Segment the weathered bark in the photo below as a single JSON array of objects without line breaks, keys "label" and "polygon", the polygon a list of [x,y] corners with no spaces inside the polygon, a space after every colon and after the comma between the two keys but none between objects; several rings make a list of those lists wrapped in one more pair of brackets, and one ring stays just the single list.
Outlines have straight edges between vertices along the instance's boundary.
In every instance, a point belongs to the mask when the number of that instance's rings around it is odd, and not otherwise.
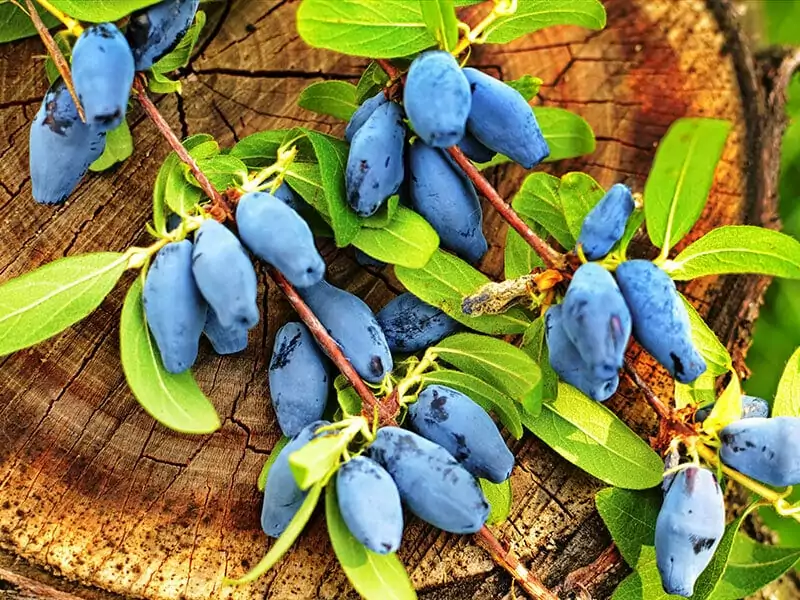
[{"label": "weathered bark", "polygon": [[[243,356],[218,358],[204,348],[195,373],[225,422],[220,432],[209,436],[181,436],[155,424],[138,406],[126,386],[119,364],[117,321],[128,277],[91,317],[53,340],[0,360],[0,586],[19,597],[88,597],[207,598],[218,594],[237,598],[336,599],[353,595],[329,548],[321,514],[316,516],[296,546],[276,569],[249,587],[220,590],[221,577],[240,575],[261,557],[268,545],[259,527],[260,496],[255,487],[257,474],[279,434],[269,403],[266,369],[274,333],[292,315],[277,289],[268,285],[260,299],[265,315]],[[584,169],[606,186],[621,180],[641,191],[658,141],[672,121],[682,116],[710,116],[734,122],[705,212],[683,246],[719,224],[774,222],[774,144],[768,144],[781,128],[764,129],[768,111],[751,61],[723,0],[608,0],[609,28],[599,33],[573,28],[551,28],[506,46],[479,49],[472,62],[507,79],[531,73],[544,79],[540,102],[580,112],[593,126],[599,143],[594,155],[550,167],[555,174]],[[169,148],[138,111],[132,121],[137,152],[114,172],[90,176],[65,207],[49,208],[33,204],[27,173],[27,129],[46,87],[37,56],[43,51],[36,39],[0,47],[0,125],[3,162],[0,166],[0,282],[62,256],[144,243],[154,176]],[[159,107],[181,134],[209,132],[225,146],[257,130],[302,124],[341,135],[344,124],[300,110],[294,102],[302,88],[321,77],[356,81],[366,61],[307,48],[294,31],[295,1],[233,1],[221,8],[222,18],[186,74],[183,97],[160,98]],[[509,522],[494,529],[550,587],[560,586],[569,573],[594,561],[611,541],[594,509],[593,495],[603,484],[573,467],[530,435],[512,445],[519,462],[513,476],[514,508]],[[450,536],[412,519],[400,554],[426,598],[502,598],[510,582],[467,537]],[[766,282],[756,277],[723,277],[696,281],[683,288],[736,355],[739,368]],[[325,245],[330,280],[358,294],[377,309],[400,288],[389,268],[375,275],[359,269],[350,252]],[[625,385],[608,405],[645,437],[655,432],[655,418],[636,391]],[[488,209],[485,228],[492,246],[481,267],[491,276],[500,276],[506,226]],[[663,370],[635,349],[631,355],[659,393],[668,398],[673,386]],[[607,597],[625,570],[619,563],[588,585],[597,598]],[[502,195],[511,197],[525,175],[519,168],[504,168],[494,175]],[[646,253],[645,237],[634,251]]]}]

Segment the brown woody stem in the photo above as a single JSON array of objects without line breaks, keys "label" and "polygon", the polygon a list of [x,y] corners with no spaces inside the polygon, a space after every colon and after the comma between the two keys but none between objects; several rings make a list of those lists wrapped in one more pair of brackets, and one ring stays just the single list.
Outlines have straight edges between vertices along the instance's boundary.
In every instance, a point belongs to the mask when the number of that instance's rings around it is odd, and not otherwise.
[{"label": "brown woody stem", "polygon": [[400,73],[398,69],[391,64],[388,60],[382,59],[377,59],[376,61],[387,74],[391,80],[395,80],[399,77]]},{"label": "brown woody stem", "polygon": [[[361,379],[338,345],[294,288],[279,271],[272,266],[268,266],[267,271],[276,284],[280,288],[317,341],[325,350],[340,371],[352,385],[362,400],[364,415],[371,419],[376,412],[382,425],[396,425],[394,418],[397,407],[396,395],[388,397],[387,402],[381,403]],[[134,89],[138,92],[137,97],[145,112],[182,161],[189,167],[205,194],[211,199],[213,206],[223,211],[231,222],[235,222],[231,207],[223,196],[213,186],[183,145],[176,134],[147,94],[144,77],[140,76],[135,80]]]},{"label": "brown woody stem", "polygon": [[25,0],[30,19],[39,35],[53,61],[67,88],[74,102],[79,116],[82,122],[86,122],[84,110],[75,90],[71,74],[70,68],[65,58],[51,34],[41,18],[32,0]]}]

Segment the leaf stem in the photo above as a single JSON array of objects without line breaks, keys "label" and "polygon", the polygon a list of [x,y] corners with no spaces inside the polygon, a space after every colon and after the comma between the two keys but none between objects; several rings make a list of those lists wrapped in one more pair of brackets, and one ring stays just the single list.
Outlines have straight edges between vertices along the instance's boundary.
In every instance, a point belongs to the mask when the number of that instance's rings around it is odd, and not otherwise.
[{"label": "leaf stem", "polygon": [[452,52],[453,56],[458,56],[471,45],[475,43],[482,43],[481,37],[485,30],[500,17],[507,16],[516,12],[517,8],[517,0],[495,0],[493,10],[480,22],[474,27],[470,29],[469,34],[461,39],[456,47]]},{"label": "leaf stem", "polygon": [[69,93],[72,98],[81,121],[85,123],[86,119],[83,107],[75,90],[71,74],[70,68],[63,54],[41,18],[32,1],[33,0],[25,0],[29,15],[32,22],[54,63],[66,86]]},{"label": "leaf stem", "polygon": [[[37,3],[49,12],[65,26],[72,35],[79,37],[83,32],[83,28],[80,23],[80,22],[70,17],[54,6],[47,0],[37,0]],[[34,19],[33,14],[36,10],[31,10],[31,18]],[[30,0],[26,0],[26,1],[30,8]],[[35,14],[38,18],[38,13]]]},{"label": "leaf stem", "polygon": [[505,550],[489,528],[484,525],[474,536],[476,543],[490,554],[495,563],[498,564],[512,576],[513,580],[517,582],[523,590],[533,598],[539,600],[558,600],[558,597],[545,587],[538,577],[521,564],[516,556],[510,551]]},{"label": "leaf stem", "polygon": [[499,194],[491,184],[457,146],[452,146],[446,150],[476,187],[479,193],[487,199],[513,229],[518,232],[540,257],[548,268],[563,270],[565,266],[564,256],[558,252],[532,231],[513,209]]}]

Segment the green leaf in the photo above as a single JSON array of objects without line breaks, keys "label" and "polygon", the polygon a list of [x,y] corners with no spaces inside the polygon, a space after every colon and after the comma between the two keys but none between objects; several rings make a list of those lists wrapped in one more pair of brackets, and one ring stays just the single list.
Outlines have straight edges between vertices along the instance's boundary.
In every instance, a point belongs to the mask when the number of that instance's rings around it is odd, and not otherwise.
[{"label": "green leaf", "polygon": [[590,211],[600,200],[606,192],[591,176],[578,172],[573,172],[562,176],[559,189],[559,196],[567,225],[574,239],[578,239],[583,222]]},{"label": "green leaf", "polygon": [[660,248],[670,248],[688,233],[705,207],[717,164],[721,156],[731,125],[728,121],[698,118],[683,118],[674,122],[659,144],[654,162],[645,186],[644,202],[648,234],[653,244]]},{"label": "green leaf", "polygon": [[147,72],[147,86],[149,91],[155,94],[163,94],[182,93],[182,84],[180,81],[171,79],[159,71],[151,71],[153,70]]},{"label": "green leaf", "polygon": [[740,381],[738,375],[734,372],[729,383],[719,398],[714,404],[711,412],[703,422],[702,428],[704,432],[711,433],[716,433],[731,423],[742,419],[742,393]]},{"label": "green leaf", "polygon": [[492,525],[504,522],[508,517],[511,511],[512,505],[512,492],[510,478],[499,484],[496,484],[484,479],[479,479],[480,486],[490,506],[490,512],[487,520],[487,524]]},{"label": "green leaf", "polygon": [[604,29],[606,22],[606,14],[602,4],[597,0],[560,0],[556,2],[549,0],[521,0],[518,5],[516,12],[510,16],[500,17],[485,30],[485,43],[505,44],[525,35],[547,27],[559,25],[574,25],[595,30]]},{"label": "green leaf", "polygon": [[358,394],[349,382],[344,376],[340,375],[335,378],[335,387],[337,394],[337,401],[345,416],[356,416],[361,414],[362,406],[362,400]]},{"label": "green leaf", "polygon": [[707,370],[690,384],[683,384],[679,382],[675,381],[675,392],[674,396],[677,409],[683,408],[690,405],[697,405],[704,406],[712,403],[716,401],[717,394],[716,389],[716,377],[711,370]]},{"label": "green leaf", "polygon": [[86,254],[63,258],[47,264],[35,270],[5,282],[0,287],[0,357],[36,344],[59,333],[91,314],[111,291],[127,267],[128,258],[125,254],[107,252]]},{"label": "green leaf", "polygon": [[297,102],[300,107],[319,114],[328,115],[345,121],[349,120],[358,107],[356,99],[357,87],[347,82],[332,80],[317,82],[312,84],[303,90]]},{"label": "green leaf", "polygon": [[370,216],[363,219],[362,223],[363,227],[378,229],[386,228],[393,220],[397,212],[399,205],[399,195],[395,194],[387,199],[387,201],[379,208],[377,212]]},{"label": "green leaf", "polygon": [[[361,228],[360,219],[350,208],[345,197],[345,186],[344,175],[347,161],[348,145],[341,140],[309,129],[302,129],[311,143],[318,160],[322,184],[327,202],[328,221],[334,232],[337,247],[343,247],[353,243]],[[304,0],[300,10],[307,4],[309,0]],[[348,3],[344,0],[334,0],[343,4]],[[328,0],[310,0],[313,2],[324,2]]]},{"label": "green leaf", "polygon": [[693,596],[693,600],[705,600],[711,597],[721,580],[732,549],[733,543],[741,524],[754,507],[752,504],[737,518],[726,526],[724,534],[710,563],[701,574],[696,582]]},{"label": "green leaf", "polygon": [[386,227],[379,229],[365,227],[361,229],[352,241],[353,245],[375,259],[388,263],[411,269],[424,268],[438,248],[439,238],[434,229],[429,225],[425,219],[412,210],[399,206],[392,220]]},{"label": "green leaf", "polygon": [[713,230],[687,247],[672,261],[667,261],[664,267],[672,278],[678,280],[688,280],[709,275],[739,273],[751,273],[795,279],[800,279],[800,241],[780,232],[753,226],[724,226]]},{"label": "green leaf", "polygon": [[242,577],[234,580],[227,578],[223,578],[223,585],[241,585],[255,581],[271,569],[284,555],[292,546],[312,516],[322,491],[322,486],[318,484],[310,489],[301,506],[283,533],[271,547],[267,553],[252,570]]},{"label": "green leaf", "polygon": [[389,82],[389,77],[378,63],[373,61],[368,66],[362,74],[357,85],[356,100],[359,105],[364,102],[367,98],[375,96],[380,91],[384,88],[385,84]]},{"label": "green leaf", "polygon": [[98,23],[119,20],[137,10],[157,3],[161,0],[93,0],[89,2],[85,0],[50,0],[52,5],[77,20]]},{"label": "green leaf", "polygon": [[206,14],[202,11],[198,11],[192,24],[178,44],[171,52],[164,56],[150,68],[153,74],[165,74],[187,66],[189,63],[193,52],[206,21]]},{"label": "green leaf", "polygon": [[567,384],[559,383],[557,399],[553,402],[545,402],[540,417],[523,414],[523,423],[529,430],[570,462],[597,478],[611,485],[631,489],[645,489],[659,484],[662,478],[663,463],[659,456],[615,415],[600,403],[593,401]]},{"label": "green leaf", "polygon": [[629,218],[622,236],[617,246],[617,251],[619,252],[624,256],[631,242],[645,220],[644,210],[637,207]]},{"label": "green leaf", "polygon": [[192,214],[203,197],[203,191],[195,184],[190,183],[187,178],[188,169],[176,156],[172,161],[166,179],[166,185],[164,191],[164,199],[169,209],[173,212],[181,216],[186,216]]},{"label": "green leaf", "polygon": [[527,74],[515,80],[505,81],[506,85],[516,90],[529,102],[537,95],[543,82],[544,81],[539,78]]},{"label": "green leaf", "polygon": [[575,244],[576,235],[571,233],[566,221],[559,193],[561,182],[558,178],[546,173],[539,172],[528,175],[525,179],[520,189],[513,199],[512,206],[515,210],[524,220],[538,224],[564,248],[572,248]]},{"label": "green leaf", "polygon": [[[0,4],[0,43],[5,43],[37,35],[37,31],[27,13],[11,2],[4,2]],[[43,21],[48,28],[53,28],[59,24],[58,20],[42,8],[36,7]]]},{"label": "green leaf", "polygon": [[438,308],[456,320],[472,329],[493,335],[519,333],[523,332],[531,321],[523,310],[513,308],[502,315],[469,316],[462,312],[461,305],[464,297],[475,292],[481,286],[489,282],[487,277],[462,260],[440,249],[433,253],[428,263],[422,268],[415,269],[399,266],[394,267],[396,276],[407,289],[423,301]]},{"label": "green leaf", "polygon": [[[230,155],[219,154],[210,158],[197,160],[198,167],[207,177],[215,189],[222,192],[231,187],[240,185],[247,180],[248,174],[248,168],[241,159]],[[193,183],[196,182],[194,175],[187,170],[189,181]]]},{"label": "green leaf", "polygon": [[523,434],[520,412],[514,400],[496,388],[473,375],[453,370],[440,368],[423,375],[423,385],[437,384],[446,386],[465,394],[486,411],[494,413],[515,439],[520,439]]},{"label": "green leaf", "polygon": [[297,12],[297,29],[304,41],[311,46],[330,49],[345,54],[374,58],[391,58],[408,56],[437,44],[436,40],[427,29],[418,3],[405,0],[381,0],[380,10],[376,10],[374,0],[303,0]]},{"label": "green leaf", "polygon": [[626,563],[633,569],[637,569],[642,561],[644,547],[654,545],[655,525],[662,502],[661,494],[659,490],[631,491],[618,488],[607,488],[598,492],[595,499],[598,511]]},{"label": "green leaf", "polygon": [[328,204],[324,189],[322,185],[322,179],[319,165],[310,163],[294,162],[288,169],[285,174],[285,181],[303,200],[316,210],[325,221],[329,223],[330,217],[328,211]]},{"label": "green leaf", "polygon": [[785,367],[779,382],[771,413],[773,417],[781,416],[796,417],[800,417],[800,347],[792,354]]},{"label": "green leaf", "polygon": [[594,132],[588,122],[576,113],[557,107],[535,107],[533,111],[550,149],[550,154],[545,162],[550,162],[583,156],[594,152],[596,147]]},{"label": "green leaf", "polygon": [[259,169],[273,164],[277,158],[277,151],[282,144],[287,134],[287,130],[275,130],[258,132],[241,139],[231,150],[230,155],[240,159],[251,169]]},{"label": "green leaf", "polygon": [[453,50],[457,46],[459,35],[458,24],[459,22],[455,12],[454,4],[454,0],[419,0],[420,9],[426,26],[431,34],[437,41],[441,49],[449,51]]},{"label": "green leaf", "polygon": [[341,456],[357,433],[344,430],[338,434],[317,437],[290,455],[289,461],[292,472],[299,487],[304,490],[319,482],[325,483],[329,474],[333,473],[338,467]]},{"label": "green leaf", "polygon": [[[538,364],[542,374],[542,391],[543,401],[548,402],[555,400],[558,394],[558,377],[550,364],[548,349],[546,344],[545,329],[545,320],[543,316],[540,316],[528,327],[524,333],[520,349],[527,354]],[[533,416],[538,416],[538,413],[534,413]]]},{"label": "green leaf", "polygon": [[104,171],[110,168],[114,165],[127,159],[133,152],[133,139],[127,121],[123,119],[123,122],[116,128],[107,133],[106,138],[106,144],[103,154],[90,166],[90,170],[96,172]]},{"label": "green leaf", "polygon": [[723,577],[717,585],[710,597],[713,600],[734,600],[751,596],[763,587],[779,577],[795,565],[800,559],[800,549],[779,547],[762,544],[756,542],[744,534],[740,532],[735,536]]},{"label": "green leaf", "polygon": [[369,550],[353,537],[343,519],[339,510],[335,486],[330,484],[326,490],[325,508],[328,531],[334,552],[348,579],[358,594],[366,600],[413,600],[417,598],[416,592],[403,565],[395,554],[380,555]]},{"label": "green leaf", "polygon": [[543,262],[533,249],[514,229],[509,227],[507,231],[504,253],[504,266],[506,279],[514,279],[530,273],[533,269],[545,266]]},{"label": "green leaf", "polygon": [[263,466],[257,481],[257,487],[260,492],[264,491],[268,479],[269,471],[283,448],[287,445],[290,440],[285,436],[281,436],[272,449],[269,456]]},{"label": "green leaf", "polygon": [[679,294],[689,317],[692,341],[700,354],[705,360],[708,368],[707,372],[716,376],[733,370],[732,359],[727,349],[701,317],[694,307],[683,295]]},{"label": "green leaf", "polygon": [[219,418],[213,405],[203,393],[188,370],[180,374],[171,374],[165,370],[156,346],[148,329],[142,301],[142,280],[138,277],[127,293],[121,316],[120,327],[120,351],[122,366],[129,386],[137,400],[147,413],[166,427],[182,433],[203,434],[214,432],[221,426]]},{"label": "green leaf", "polygon": [[527,410],[535,412],[541,403],[541,374],[538,365],[524,352],[512,345],[501,340],[473,333],[459,333],[444,339],[428,351],[466,373],[474,375],[485,382],[497,388],[503,393],[522,403]]}]

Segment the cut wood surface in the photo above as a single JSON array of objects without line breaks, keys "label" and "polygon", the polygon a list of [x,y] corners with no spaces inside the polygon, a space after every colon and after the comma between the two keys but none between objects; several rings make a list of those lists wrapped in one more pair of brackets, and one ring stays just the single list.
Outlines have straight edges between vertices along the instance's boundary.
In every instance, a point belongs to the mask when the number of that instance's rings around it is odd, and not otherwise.
[{"label": "cut wood surface", "polygon": [[[256,476],[280,434],[269,401],[267,367],[276,330],[294,316],[276,287],[261,285],[263,317],[243,355],[217,358],[204,343],[195,373],[223,420],[222,429],[209,436],[178,435],[156,424],[137,404],[126,385],[119,362],[118,319],[129,275],[91,317],[48,342],[0,359],[0,586],[26,597],[267,598],[276,600],[335,599],[355,597],[328,544],[323,515],[317,513],[291,553],[271,572],[251,586],[220,588],[222,576],[240,576],[263,556],[269,544],[259,527],[261,496],[256,487]],[[530,73],[545,81],[537,102],[577,111],[593,126],[598,142],[595,154],[546,168],[556,175],[583,169],[605,186],[622,181],[641,191],[659,140],[673,120],[687,115],[723,118],[734,122],[703,218],[679,248],[716,226],[773,218],[764,185],[764,158],[759,151],[761,105],[747,55],[730,23],[728,5],[694,0],[608,0],[608,28],[598,33],[570,27],[548,29],[502,47],[485,47],[474,52],[471,63],[508,80]],[[132,157],[110,173],[89,176],[65,206],[51,208],[33,203],[28,172],[27,132],[46,88],[38,39],[0,46],[0,282],[62,256],[145,244],[154,178],[169,148],[138,108],[130,119],[137,149]],[[356,82],[367,61],[308,48],[297,35],[294,18],[297,1],[238,0],[212,4],[208,38],[185,74],[183,96],[162,97],[156,103],[181,135],[207,132],[226,145],[259,130],[303,125],[341,136],[345,124],[297,108],[296,100],[303,87],[326,77]],[[509,521],[493,530],[551,589],[562,585],[568,574],[595,561],[611,541],[594,507],[594,495],[604,484],[575,468],[531,435],[511,444],[518,462],[512,477],[514,504]],[[451,536],[410,518],[400,553],[423,597],[498,600],[509,592],[509,580],[468,537]],[[753,277],[706,278],[682,287],[741,364],[765,282]],[[351,289],[376,310],[402,289],[389,268],[371,273],[358,267],[351,252],[321,241],[331,283]],[[645,438],[655,433],[656,419],[637,392],[625,383],[608,405]],[[506,226],[489,206],[484,227],[492,247],[480,267],[492,277],[501,277]],[[634,346],[630,353],[639,370],[667,400],[673,386],[665,371]],[[526,173],[506,166],[492,175],[503,197],[511,198]],[[595,598],[606,598],[625,571],[619,563],[588,586]],[[643,235],[633,247],[633,254],[653,256]]]}]

